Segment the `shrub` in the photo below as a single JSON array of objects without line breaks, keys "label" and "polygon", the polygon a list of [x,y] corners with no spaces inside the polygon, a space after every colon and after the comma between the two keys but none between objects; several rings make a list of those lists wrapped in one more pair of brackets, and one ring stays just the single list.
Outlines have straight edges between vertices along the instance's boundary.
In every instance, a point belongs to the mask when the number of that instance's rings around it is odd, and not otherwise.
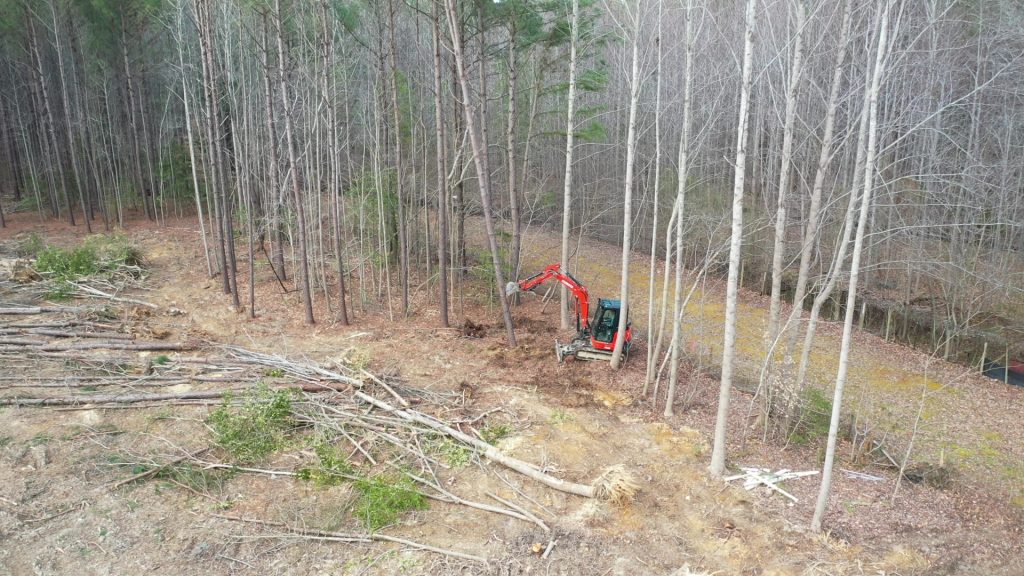
[{"label": "shrub", "polygon": [[428,507],[427,498],[416,490],[412,480],[406,477],[377,476],[367,479],[358,480],[354,484],[360,495],[354,509],[354,514],[368,530],[374,531],[394,523],[403,513],[412,510],[422,510]]},{"label": "shrub", "polygon": [[827,435],[829,430],[832,410],[832,401],[821,391],[814,388],[806,388],[801,395],[801,404],[802,408],[801,415],[796,425],[790,434],[789,441],[795,444],[805,444],[816,438]]},{"label": "shrub", "polygon": [[511,435],[512,431],[511,427],[507,425],[502,424],[498,425],[489,425],[483,428],[480,432],[482,439],[489,444],[494,445],[499,441]]},{"label": "shrub", "polygon": [[94,249],[86,244],[78,248],[65,249],[50,247],[44,249],[38,253],[35,266],[38,272],[51,275],[60,280],[71,280],[99,272],[98,258]]},{"label": "shrub", "polygon": [[16,252],[18,256],[25,257],[36,257],[40,252],[44,250],[45,245],[41,237],[37,234],[33,232],[18,241],[16,247]]},{"label": "shrub", "polygon": [[319,462],[317,467],[303,468],[297,471],[298,479],[309,481],[321,486],[333,486],[341,484],[346,481],[356,479],[355,471],[338,449],[325,442],[316,446],[315,451]]},{"label": "shrub", "polygon": [[224,449],[237,461],[241,463],[259,462],[285,445],[288,433],[294,426],[291,416],[292,395],[289,389],[271,390],[265,385],[261,384],[244,395],[242,405],[233,406],[233,399],[230,393],[226,394],[223,405],[212,413],[208,420],[213,430],[216,443]]}]

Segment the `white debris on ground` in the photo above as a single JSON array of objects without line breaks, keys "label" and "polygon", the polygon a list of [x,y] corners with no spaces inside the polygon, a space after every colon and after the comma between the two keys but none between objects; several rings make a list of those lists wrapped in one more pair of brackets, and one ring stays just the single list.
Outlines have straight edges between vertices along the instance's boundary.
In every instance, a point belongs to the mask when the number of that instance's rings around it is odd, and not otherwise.
[{"label": "white debris on ground", "polygon": [[818,474],[818,471],[793,472],[788,469],[782,469],[773,473],[770,469],[766,468],[746,467],[740,467],[744,473],[726,477],[724,481],[729,482],[740,479],[744,479],[744,489],[750,490],[762,485],[767,487],[781,494],[789,499],[793,502],[799,502],[796,497],[779,487],[777,484],[784,481]]}]

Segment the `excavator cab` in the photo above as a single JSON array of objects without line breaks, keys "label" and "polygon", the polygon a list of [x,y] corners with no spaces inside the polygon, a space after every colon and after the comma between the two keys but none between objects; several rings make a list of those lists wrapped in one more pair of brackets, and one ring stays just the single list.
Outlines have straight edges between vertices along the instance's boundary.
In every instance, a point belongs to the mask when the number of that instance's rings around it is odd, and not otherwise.
[{"label": "excavator cab", "polygon": [[593,338],[596,342],[609,344],[613,344],[614,338],[617,332],[621,305],[618,300],[611,300],[599,299],[598,306],[592,323],[593,331]]}]

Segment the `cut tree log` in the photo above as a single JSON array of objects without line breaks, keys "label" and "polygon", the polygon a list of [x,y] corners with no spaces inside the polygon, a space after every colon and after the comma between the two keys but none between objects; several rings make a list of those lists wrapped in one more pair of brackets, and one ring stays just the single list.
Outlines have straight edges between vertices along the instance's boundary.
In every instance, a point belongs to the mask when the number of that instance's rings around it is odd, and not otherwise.
[{"label": "cut tree log", "polygon": [[92,341],[88,342],[48,344],[41,347],[42,352],[56,352],[78,350],[103,349],[139,351],[187,351],[194,350],[198,347],[192,343],[134,342],[116,341],[112,342],[100,341]]},{"label": "cut tree log", "polygon": [[0,307],[0,315],[32,315],[48,313],[82,313],[96,310],[98,308],[92,307],[47,306],[36,306],[32,307]]},{"label": "cut tree log", "polygon": [[[15,406],[70,406],[88,404],[127,404],[149,402],[214,399],[222,398],[226,393],[241,394],[248,390],[247,388],[233,388],[224,390],[214,390],[159,394],[131,394],[75,395],[59,396],[44,398],[22,397],[6,397],[0,398],[0,406],[8,405]],[[326,384],[318,385],[302,384],[304,385],[285,385],[273,387],[301,390],[305,392],[312,392],[347,391],[348,385],[331,386]]]},{"label": "cut tree log", "polygon": [[134,340],[133,335],[116,332],[94,332],[66,331],[51,329],[36,328],[28,331],[28,334],[49,336],[63,338],[86,338],[99,339],[122,340]]}]

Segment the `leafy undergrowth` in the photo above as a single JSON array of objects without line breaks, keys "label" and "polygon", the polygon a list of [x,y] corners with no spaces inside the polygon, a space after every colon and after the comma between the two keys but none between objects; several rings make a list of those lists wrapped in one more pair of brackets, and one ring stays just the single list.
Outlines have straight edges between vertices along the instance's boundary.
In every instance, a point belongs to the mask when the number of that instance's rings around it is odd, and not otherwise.
[{"label": "leafy undergrowth", "polygon": [[141,279],[145,272],[145,263],[140,249],[126,236],[120,233],[109,235],[95,235],[85,238],[78,246],[67,248],[48,246],[34,233],[19,242],[17,249],[18,253],[36,259],[33,267],[44,279],[46,286],[44,297],[51,300],[61,301],[70,299],[77,293],[76,282],[124,283]]},{"label": "leafy undergrowth", "polygon": [[404,476],[380,475],[355,481],[354,485],[359,494],[353,508],[353,515],[359,519],[368,530],[375,531],[394,523],[406,512],[416,510],[424,510],[428,508],[426,497],[417,491],[412,480]]},{"label": "leafy undergrowth", "polygon": [[235,461],[243,464],[259,462],[286,445],[289,433],[295,426],[291,415],[292,407],[292,392],[288,389],[271,390],[265,385],[261,384],[242,395],[240,406],[235,406],[233,394],[226,394],[223,405],[210,414],[209,421],[214,433],[214,441],[232,456]]},{"label": "leafy undergrowth", "polygon": [[[364,473],[356,468],[345,454],[333,445],[336,435],[322,432],[305,440],[313,442],[317,464],[301,468],[296,473],[297,478],[327,488],[350,483],[354,490],[354,496],[349,505],[351,516],[371,532],[393,524],[406,512],[428,508],[426,497],[416,489],[414,481],[400,469],[376,473]],[[279,450],[302,443],[296,418],[293,412],[293,392],[289,389],[272,390],[261,383],[238,398],[226,394],[223,405],[210,414],[208,420],[214,435],[214,440],[237,464],[249,464],[263,461]],[[449,441],[439,441],[437,445],[441,455],[455,467],[465,465],[471,456],[468,450]],[[184,477],[179,483],[192,484],[196,479],[195,470],[174,468],[169,471]],[[383,455],[381,461],[387,461],[391,455]]]},{"label": "leafy undergrowth", "polygon": [[406,512],[428,509],[427,498],[416,489],[415,483],[403,471],[363,476],[339,449],[328,443],[319,443],[315,448],[317,464],[299,469],[297,473],[298,478],[321,487],[328,487],[349,484],[354,488],[354,494],[348,506],[352,516],[368,530],[372,532],[393,524]]}]

